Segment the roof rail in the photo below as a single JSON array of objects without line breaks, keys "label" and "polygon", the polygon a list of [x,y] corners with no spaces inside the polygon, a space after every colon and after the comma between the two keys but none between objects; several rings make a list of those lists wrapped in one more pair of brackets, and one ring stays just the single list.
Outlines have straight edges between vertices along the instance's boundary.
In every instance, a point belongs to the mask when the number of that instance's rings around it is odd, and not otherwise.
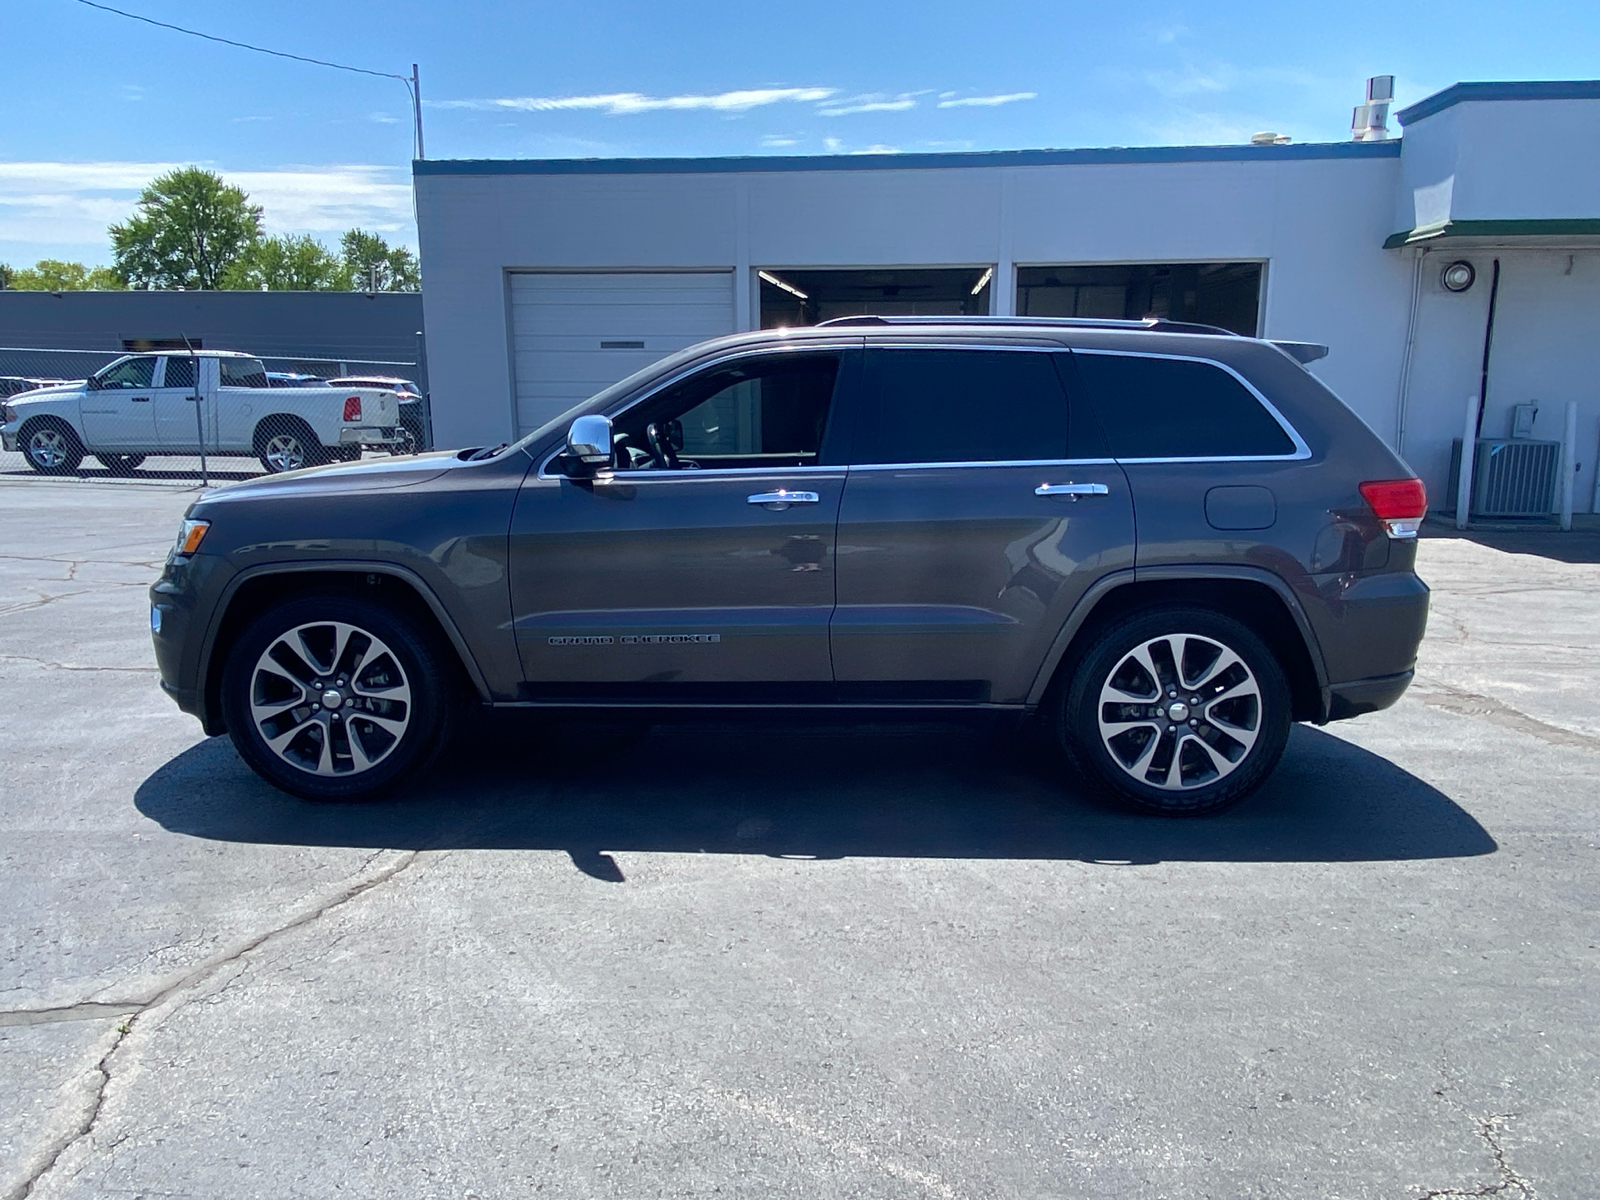
[{"label": "roof rail", "polygon": [[819,322],[818,327],[860,326],[937,325],[966,324],[1140,330],[1158,332],[1238,336],[1234,331],[1211,325],[1152,317],[1137,319],[1048,317],[1024,317],[941,315],[894,316],[852,315]]}]

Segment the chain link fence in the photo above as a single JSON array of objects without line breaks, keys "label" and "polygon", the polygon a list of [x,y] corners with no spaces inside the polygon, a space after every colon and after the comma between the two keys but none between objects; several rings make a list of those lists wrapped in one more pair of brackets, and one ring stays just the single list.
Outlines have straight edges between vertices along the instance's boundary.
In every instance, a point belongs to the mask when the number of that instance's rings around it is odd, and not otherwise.
[{"label": "chain link fence", "polygon": [[335,359],[307,356],[251,356],[228,352],[163,348],[140,353],[0,346],[0,474],[88,478],[112,476],[195,481],[206,485],[371,455],[408,453],[432,447],[431,421],[416,362]]}]

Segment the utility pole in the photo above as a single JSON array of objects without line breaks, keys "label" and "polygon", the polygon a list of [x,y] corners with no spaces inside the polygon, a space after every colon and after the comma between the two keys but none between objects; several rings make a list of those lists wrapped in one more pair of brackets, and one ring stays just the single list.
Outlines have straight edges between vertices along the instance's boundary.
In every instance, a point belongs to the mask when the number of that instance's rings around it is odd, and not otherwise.
[{"label": "utility pole", "polygon": [[418,64],[413,63],[411,78],[411,91],[414,111],[415,141],[416,158],[420,160],[425,158]]}]

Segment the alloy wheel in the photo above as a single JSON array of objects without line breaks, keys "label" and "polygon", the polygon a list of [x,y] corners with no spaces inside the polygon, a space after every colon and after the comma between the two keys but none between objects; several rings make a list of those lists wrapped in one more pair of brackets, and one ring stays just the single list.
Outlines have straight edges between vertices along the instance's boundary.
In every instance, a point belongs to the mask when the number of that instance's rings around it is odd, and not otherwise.
[{"label": "alloy wheel", "polygon": [[291,434],[278,434],[271,437],[266,443],[262,456],[270,466],[274,472],[284,472],[299,469],[307,465],[307,455],[299,439]]},{"label": "alloy wheel", "polygon": [[49,426],[37,430],[28,438],[27,453],[36,464],[47,470],[65,470],[71,460],[71,449],[66,436],[61,430]]},{"label": "alloy wheel", "polygon": [[299,625],[274,638],[258,659],[250,675],[250,715],[267,750],[298,770],[321,776],[350,776],[372,769],[392,753],[409,728],[412,711],[411,686],[399,659],[381,639],[355,625],[329,620]]},{"label": "alloy wheel", "polygon": [[1240,654],[1216,639],[1192,633],[1174,633],[1146,640],[1127,652],[1103,681],[1096,710],[1100,737],[1111,758],[1128,776],[1144,785],[1170,791],[1185,791],[1206,787],[1233,773],[1245,761],[1262,730],[1262,691],[1260,682]]}]

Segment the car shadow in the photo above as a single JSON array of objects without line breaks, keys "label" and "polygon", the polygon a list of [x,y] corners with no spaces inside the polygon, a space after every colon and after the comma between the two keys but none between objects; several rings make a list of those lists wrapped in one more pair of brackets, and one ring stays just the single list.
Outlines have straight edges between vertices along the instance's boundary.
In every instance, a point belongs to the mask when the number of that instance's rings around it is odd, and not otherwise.
[{"label": "car shadow", "polygon": [[1573,529],[1563,532],[1547,521],[1529,521],[1518,528],[1508,521],[1491,528],[1478,527],[1459,532],[1446,520],[1430,517],[1424,526],[1423,537],[1428,538],[1467,540],[1502,552],[1535,556],[1570,564],[1600,564],[1600,518],[1590,514],[1575,514]]},{"label": "car shadow", "polygon": [[254,777],[224,736],[200,743],[159,768],[136,790],[136,807],[171,832],[220,841],[321,846],[564,850],[585,873],[619,883],[624,877],[607,850],[755,854],[801,858],[886,857],[1072,860],[1110,864],[1173,861],[1343,862],[1472,856],[1494,852],[1498,845],[1473,817],[1437,790],[1387,760],[1322,731],[1296,726],[1283,763],[1261,791],[1221,816],[1171,821],[1130,812],[1096,795],[1060,764],[1053,751],[1029,737],[937,723],[902,725],[695,722],[633,727],[539,722],[526,713],[488,713],[432,775],[392,799],[366,804],[308,805]]}]

